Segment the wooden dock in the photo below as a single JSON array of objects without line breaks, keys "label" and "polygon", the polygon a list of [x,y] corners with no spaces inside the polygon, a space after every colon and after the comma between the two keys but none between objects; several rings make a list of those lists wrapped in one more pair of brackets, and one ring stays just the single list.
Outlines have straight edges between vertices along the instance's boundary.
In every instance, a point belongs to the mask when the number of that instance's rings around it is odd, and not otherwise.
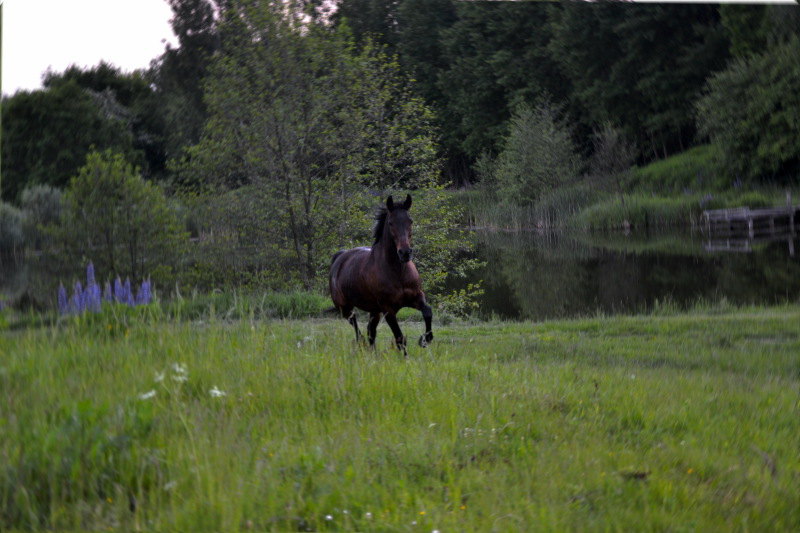
[{"label": "wooden dock", "polygon": [[796,235],[800,205],[787,205],[786,207],[757,209],[751,209],[747,207],[703,211],[703,224],[707,237],[715,236],[736,237],[745,236],[750,239],[763,236],[782,234]]}]

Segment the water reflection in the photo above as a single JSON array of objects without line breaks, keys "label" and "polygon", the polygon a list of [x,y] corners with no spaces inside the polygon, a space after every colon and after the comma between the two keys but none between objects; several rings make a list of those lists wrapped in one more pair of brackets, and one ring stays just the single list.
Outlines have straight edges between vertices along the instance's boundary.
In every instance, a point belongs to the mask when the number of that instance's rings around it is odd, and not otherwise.
[{"label": "water reflection", "polygon": [[[764,242],[747,242],[748,253],[729,253],[710,248],[702,236],[689,233],[667,233],[656,235],[605,235],[523,232],[477,232],[478,253],[486,262],[486,266],[472,278],[484,280],[485,294],[482,298],[481,309],[484,314],[502,317],[539,319],[590,315],[600,311],[608,314],[647,311],[658,302],[670,301],[683,309],[701,301],[717,302],[723,299],[736,304],[796,301],[800,296],[800,262],[793,252],[798,241],[783,239]],[[739,242],[732,249],[743,250]]]}]

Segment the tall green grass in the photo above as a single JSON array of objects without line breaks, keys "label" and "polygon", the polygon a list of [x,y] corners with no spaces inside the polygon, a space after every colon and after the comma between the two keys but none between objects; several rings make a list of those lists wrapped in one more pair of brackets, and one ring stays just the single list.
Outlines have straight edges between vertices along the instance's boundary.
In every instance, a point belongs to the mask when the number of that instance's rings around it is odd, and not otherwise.
[{"label": "tall green grass", "polygon": [[498,230],[521,230],[537,228],[558,228],[570,226],[573,218],[585,208],[597,200],[602,195],[587,183],[579,183],[574,185],[557,189],[545,195],[534,204],[529,206],[522,206],[498,201],[494,195],[483,189],[459,192],[459,196],[469,218],[468,225],[475,228]]},{"label": "tall green grass", "polygon": [[640,228],[663,228],[676,226],[695,225],[702,211],[699,198],[695,196],[683,196],[671,198],[655,197],[647,195],[635,194],[637,195],[625,195],[624,202],[618,197],[610,197],[589,207],[581,212],[576,218],[576,225],[585,229],[618,229],[627,227]]},{"label": "tall green grass", "polygon": [[[394,350],[385,324],[379,328],[377,351],[357,347],[345,320],[166,321],[154,311],[127,318],[102,313],[92,320],[67,319],[52,327],[0,335],[0,529],[204,531],[276,530],[464,531],[589,530],[797,530],[800,526],[800,416],[798,306],[676,314],[666,305],[655,315],[538,323],[492,323],[436,329],[434,345],[426,350],[414,346],[407,361]],[[420,323],[403,324],[410,338],[423,331]]]}]

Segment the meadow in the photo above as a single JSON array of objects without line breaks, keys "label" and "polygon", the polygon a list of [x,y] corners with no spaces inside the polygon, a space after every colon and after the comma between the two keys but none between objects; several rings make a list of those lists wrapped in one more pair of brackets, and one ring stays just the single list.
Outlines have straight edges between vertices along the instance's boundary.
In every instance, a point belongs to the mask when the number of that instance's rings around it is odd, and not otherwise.
[{"label": "meadow", "polygon": [[[405,361],[392,346],[387,325],[379,326],[377,351],[357,346],[346,321],[323,318],[290,319],[226,318],[213,314],[176,320],[156,304],[130,310],[117,306],[98,314],[60,319],[56,324],[7,330],[0,336],[0,529],[198,531],[277,530],[448,531],[799,530],[800,516],[800,305],[741,309],[705,307],[678,314],[667,309],[649,315],[540,322],[462,322],[436,327],[434,344],[426,350],[413,345]],[[402,327],[415,340],[423,326],[408,318]]]}]

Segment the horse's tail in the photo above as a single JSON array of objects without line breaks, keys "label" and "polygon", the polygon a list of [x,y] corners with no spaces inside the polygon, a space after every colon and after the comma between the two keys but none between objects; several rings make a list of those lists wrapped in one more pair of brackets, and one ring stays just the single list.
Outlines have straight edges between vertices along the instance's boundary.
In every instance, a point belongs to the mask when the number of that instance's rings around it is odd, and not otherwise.
[{"label": "horse's tail", "polygon": [[338,251],[332,256],[329,277],[329,285],[330,295],[335,305],[325,310],[324,313],[325,314],[341,312],[339,308],[336,304],[336,297],[335,295],[338,291],[336,287],[338,285],[335,279],[334,265],[336,261],[339,257],[346,252],[343,250]]}]

